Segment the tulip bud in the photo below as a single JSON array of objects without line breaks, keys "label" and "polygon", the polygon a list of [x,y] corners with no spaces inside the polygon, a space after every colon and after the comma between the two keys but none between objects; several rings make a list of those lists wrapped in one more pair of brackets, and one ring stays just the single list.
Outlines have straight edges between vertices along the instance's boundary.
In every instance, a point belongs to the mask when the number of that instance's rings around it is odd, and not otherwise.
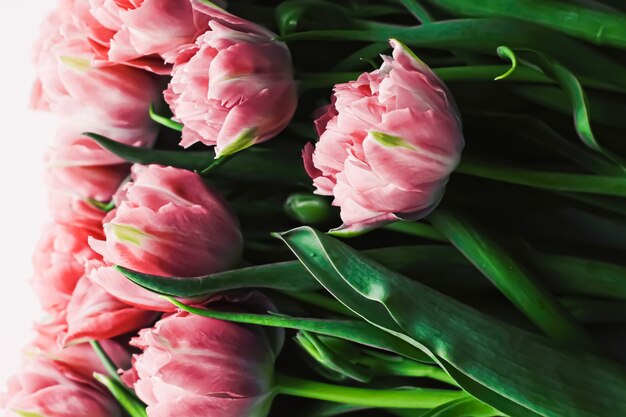
[{"label": "tulip bud", "polygon": [[179,311],[162,319],[153,328],[143,330],[131,343],[143,352],[135,356],[133,369],[124,374],[123,379],[134,388],[138,397],[146,403],[148,417],[168,417],[178,415],[189,417],[265,417],[268,413],[273,395],[273,381],[274,363],[282,345],[282,331],[277,332],[259,327],[250,327],[230,322],[212,319]]},{"label": "tulip bud", "polygon": [[164,96],[178,122],[184,123],[181,145],[187,147],[199,142],[209,145],[215,145],[217,157],[233,154],[254,144],[271,139],[286,127],[294,114],[297,103],[296,85],[293,79],[291,57],[286,45],[273,39],[273,34],[259,26],[195,1],[193,7],[200,7],[213,16],[209,25],[210,29],[198,38],[195,44],[180,53],[174,63],[171,82]]},{"label": "tulip bud", "polygon": [[[127,183],[116,196],[117,208],[108,214],[104,221],[105,240],[90,239],[90,243],[93,249],[102,255],[107,263],[122,266],[139,272],[163,276],[194,277],[223,271],[233,266],[239,259],[242,252],[243,242],[237,219],[217,193],[206,186],[200,176],[192,172],[171,167],[134,165],[132,172],[132,182]],[[113,268],[104,266],[94,268],[90,276],[92,280],[118,299],[139,307],[163,311],[172,310],[173,306],[158,296],[131,283]]]},{"label": "tulip bud", "polygon": [[334,196],[333,205],[340,207],[343,224],[340,230],[344,232],[357,232],[401,219],[416,220],[425,217],[433,210],[442,198],[449,175],[457,166],[464,143],[460,118],[451,95],[441,80],[405,46],[392,39],[393,57],[384,57],[384,63],[379,70],[363,74],[355,81],[335,86],[332,104],[315,123],[321,140],[313,147],[310,143],[305,149],[303,155],[306,170],[313,179],[317,194]]},{"label": "tulip bud", "polygon": [[284,207],[288,215],[298,221],[304,224],[317,224],[325,222],[331,217],[333,210],[326,198],[304,193],[294,193],[288,197]]}]

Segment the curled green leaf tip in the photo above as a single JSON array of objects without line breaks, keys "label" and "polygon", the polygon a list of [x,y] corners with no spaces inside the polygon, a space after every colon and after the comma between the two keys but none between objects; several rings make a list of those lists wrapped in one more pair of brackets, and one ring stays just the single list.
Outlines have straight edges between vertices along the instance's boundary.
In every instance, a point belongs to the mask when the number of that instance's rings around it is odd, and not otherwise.
[{"label": "curled green leaf tip", "polygon": [[151,104],[149,108],[149,114],[151,119],[155,122],[171,129],[179,131],[182,131],[183,125],[167,117],[162,116],[156,113],[153,105]]},{"label": "curled green leaf tip", "polygon": [[511,67],[508,71],[501,75],[495,78],[496,81],[504,79],[511,75],[517,68],[517,58],[515,54],[509,47],[502,45],[497,48],[497,53],[500,58],[504,59],[508,59],[511,63]]}]

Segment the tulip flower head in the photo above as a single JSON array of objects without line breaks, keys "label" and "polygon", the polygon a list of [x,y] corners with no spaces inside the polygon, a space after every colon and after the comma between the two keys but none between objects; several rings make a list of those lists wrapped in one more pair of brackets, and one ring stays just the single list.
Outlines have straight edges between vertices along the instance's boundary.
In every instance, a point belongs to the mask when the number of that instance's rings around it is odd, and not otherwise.
[{"label": "tulip flower head", "polygon": [[[198,174],[186,170],[155,165],[145,166],[135,165],[132,170],[133,181],[126,184],[116,196],[117,208],[109,213],[104,222],[105,240],[90,239],[91,247],[103,256],[106,262],[140,272],[163,276],[194,277],[223,271],[233,266],[241,257],[243,242],[237,219],[220,196],[206,185]],[[104,266],[93,270],[90,276],[97,284],[122,301],[144,308],[153,308],[163,312],[163,306],[172,307],[167,301],[131,283],[113,268]]]},{"label": "tulip flower head", "polygon": [[[165,62],[172,62],[182,46],[191,43],[206,30],[210,17],[193,7],[191,1],[153,0],[136,0],[130,1],[108,0],[78,0],[77,4],[89,2],[90,19],[82,19],[87,25],[90,41],[102,60],[123,63],[159,73],[167,73],[171,69]],[[75,11],[81,10],[75,6]]]},{"label": "tulip flower head", "polygon": [[[297,103],[296,85],[293,79],[291,56],[286,45],[273,39],[273,35],[262,27],[235,17],[217,9],[203,5],[214,17],[209,24],[209,30],[199,37],[196,42],[181,52],[174,62],[171,82],[164,96],[176,119],[184,124],[181,145],[186,148],[198,142],[208,145],[215,145],[217,157],[231,154],[272,138],[287,126],[294,114]],[[195,1],[196,7],[201,7],[201,1]]]},{"label": "tulip flower head", "polygon": [[415,220],[424,217],[433,210],[442,198],[449,175],[458,165],[464,142],[460,118],[450,93],[439,78],[404,45],[392,39],[393,57],[383,57],[384,63],[379,70],[363,74],[355,81],[335,86],[332,104],[315,123],[321,140],[314,146],[309,143],[303,153],[306,170],[313,179],[317,194],[334,196],[333,204],[341,208],[342,232],[357,232],[400,219]]},{"label": "tulip flower head", "polygon": [[26,362],[20,371],[8,381],[8,393],[0,401],[0,408],[4,409],[7,417],[41,416],[50,417],[121,417],[123,414],[116,402],[108,393],[91,378],[85,376],[63,363],[43,358],[36,358]]},{"label": "tulip flower head", "polygon": [[132,344],[143,351],[135,356],[133,369],[124,374],[124,380],[135,389],[138,396],[148,405],[147,410],[148,417],[168,417],[176,415],[191,417],[267,417],[273,394],[273,378],[274,362],[281,348],[283,340],[282,332],[268,331],[259,327],[250,327],[234,323],[207,318],[183,312],[177,312],[166,317],[157,323],[154,328],[142,330]]}]

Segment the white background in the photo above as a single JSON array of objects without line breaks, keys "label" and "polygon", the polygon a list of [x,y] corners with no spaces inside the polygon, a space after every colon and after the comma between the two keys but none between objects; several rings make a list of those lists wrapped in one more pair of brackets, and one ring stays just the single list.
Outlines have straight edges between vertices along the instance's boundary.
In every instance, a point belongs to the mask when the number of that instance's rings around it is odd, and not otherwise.
[{"label": "white background", "polygon": [[35,297],[28,284],[32,269],[30,260],[41,229],[47,220],[45,192],[43,188],[43,171],[41,162],[44,149],[53,137],[55,122],[51,116],[30,111],[28,107],[31,85],[34,78],[34,70],[30,61],[33,42],[37,35],[40,23],[56,2],[49,0],[30,0],[8,4],[0,15],[0,35],[2,63],[0,67],[0,316],[0,392],[4,390],[6,378],[19,367],[22,347],[29,341],[32,322],[40,316]]}]

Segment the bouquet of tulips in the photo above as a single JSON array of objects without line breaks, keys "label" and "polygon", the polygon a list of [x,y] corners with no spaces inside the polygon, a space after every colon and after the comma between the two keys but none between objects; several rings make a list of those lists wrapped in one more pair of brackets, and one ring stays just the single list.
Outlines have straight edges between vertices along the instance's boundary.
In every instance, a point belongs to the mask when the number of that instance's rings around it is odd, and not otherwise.
[{"label": "bouquet of tulips", "polygon": [[44,230],[35,254],[33,285],[47,316],[37,323],[22,366],[0,398],[4,417],[329,417],[341,415],[419,417],[626,417],[626,200],[626,4],[618,0],[228,0],[60,0],[42,27],[34,58],[37,71],[32,106],[58,115],[59,128],[45,157],[50,214],[55,221]]}]

